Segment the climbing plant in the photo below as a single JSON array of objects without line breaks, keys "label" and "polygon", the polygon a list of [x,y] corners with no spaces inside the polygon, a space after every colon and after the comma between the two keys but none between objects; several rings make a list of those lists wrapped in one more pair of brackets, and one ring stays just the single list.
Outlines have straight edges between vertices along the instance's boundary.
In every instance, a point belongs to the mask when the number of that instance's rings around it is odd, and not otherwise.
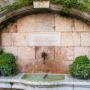
[{"label": "climbing plant", "polygon": [[17,2],[16,2],[11,5],[6,6],[6,9],[15,8],[13,7],[19,6],[25,4],[29,4],[33,3],[33,0],[21,0]]},{"label": "climbing plant", "polygon": [[90,6],[89,8],[90,2],[90,0],[51,0],[52,3],[58,4],[62,4],[63,8],[62,6],[61,14],[64,15],[69,15],[70,11],[70,8],[73,7],[77,7],[83,10],[85,10],[90,11]]}]

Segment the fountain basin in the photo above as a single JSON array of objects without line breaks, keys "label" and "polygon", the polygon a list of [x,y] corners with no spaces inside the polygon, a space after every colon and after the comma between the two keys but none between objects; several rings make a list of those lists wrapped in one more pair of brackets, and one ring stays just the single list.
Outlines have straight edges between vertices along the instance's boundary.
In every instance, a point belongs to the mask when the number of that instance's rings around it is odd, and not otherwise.
[{"label": "fountain basin", "polygon": [[57,74],[39,74],[33,73],[35,74],[27,73],[25,74],[21,77],[21,78],[25,80],[32,81],[41,81],[46,82],[44,81],[48,82],[55,81],[65,80],[65,75]]},{"label": "fountain basin", "polygon": [[[26,76],[31,75],[30,73],[20,73],[15,76],[9,77],[10,76],[5,77],[1,76],[0,79],[0,88],[11,88],[12,86],[12,89],[19,90],[19,89],[22,90],[90,90],[90,79],[88,80],[83,80],[74,78],[67,74],[53,74],[48,74],[46,77],[46,74],[32,74],[33,76],[38,78],[38,77],[40,78],[41,76],[45,78],[46,79],[48,80],[43,81],[38,79],[34,79],[33,77],[33,81],[31,78],[29,81],[28,76],[26,80]],[[62,77],[62,75],[65,75],[64,76],[65,78],[64,79],[62,78],[60,80],[56,80],[58,79],[57,77],[60,75],[61,75],[60,77]],[[51,78],[55,77],[56,76],[56,79],[51,80],[48,78],[52,77]]]}]

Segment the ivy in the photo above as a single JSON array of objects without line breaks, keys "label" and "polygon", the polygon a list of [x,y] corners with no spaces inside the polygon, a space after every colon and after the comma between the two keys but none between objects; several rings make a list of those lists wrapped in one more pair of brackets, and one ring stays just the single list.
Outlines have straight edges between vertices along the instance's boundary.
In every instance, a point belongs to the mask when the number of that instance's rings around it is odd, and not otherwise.
[{"label": "ivy", "polygon": [[68,17],[70,12],[69,8],[68,8],[64,6],[61,11],[60,13],[62,17],[63,16]]},{"label": "ivy", "polygon": [[61,15],[68,16],[70,13],[70,8],[73,7],[77,7],[83,10],[85,10],[90,11],[90,6],[89,8],[90,4],[90,0],[51,0],[52,3],[58,4],[62,4],[63,6],[61,11]]},{"label": "ivy", "polygon": [[6,6],[6,9],[8,9],[16,7],[22,5],[27,4],[27,5],[32,3],[34,1],[32,0],[21,0],[18,2],[16,2],[11,5]]},{"label": "ivy", "polygon": [[60,3],[61,0],[51,0],[51,2],[56,4]]}]

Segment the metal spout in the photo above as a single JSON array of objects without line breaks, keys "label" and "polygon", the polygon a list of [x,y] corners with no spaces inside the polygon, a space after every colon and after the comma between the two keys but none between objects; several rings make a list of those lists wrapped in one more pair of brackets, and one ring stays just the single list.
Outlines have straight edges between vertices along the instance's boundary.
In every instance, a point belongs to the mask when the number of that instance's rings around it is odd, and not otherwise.
[{"label": "metal spout", "polygon": [[46,55],[45,51],[44,53],[43,51],[41,55],[43,59],[43,64],[45,64]]}]

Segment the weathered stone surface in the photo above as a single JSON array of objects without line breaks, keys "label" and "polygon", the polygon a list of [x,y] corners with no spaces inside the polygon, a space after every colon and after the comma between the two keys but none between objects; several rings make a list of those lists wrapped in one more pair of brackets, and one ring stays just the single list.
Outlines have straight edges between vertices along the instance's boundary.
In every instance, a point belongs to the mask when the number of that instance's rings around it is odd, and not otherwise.
[{"label": "weathered stone surface", "polygon": [[10,33],[17,33],[17,23],[10,23],[7,28],[7,29],[9,32]]},{"label": "weathered stone surface", "polygon": [[72,31],[71,26],[71,18],[68,18],[68,19],[64,17],[60,17],[62,16],[56,14],[55,17],[55,31]]},{"label": "weathered stone surface", "polygon": [[45,31],[49,31],[47,32],[54,31],[53,26],[54,28],[54,14],[46,13],[48,14],[36,14],[35,19],[35,31],[41,31],[39,32]]},{"label": "weathered stone surface", "polygon": [[36,0],[38,1],[33,1],[34,8],[49,8],[49,5],[50,1],[48,0],[44,1],[46,0],[40,1]]},{"label": "weathered stone surface", "polygon": [[84,31],[86,31],[90,32],[90,26],[85,23],[84,24]]},{"label": "weathered stone surface", "polygon": [[36,54],[36,60],[43,60],[42,55],[41,57],[42,52],[45,52],[47,54],[46,59],[47,60],[54,60],[54,49],[55,51],[54,47],[37,47],[35,48]]},{"label": "weathered stone surface", "polygon": [[75,19],[75,31],[84,31],[84,23],[82,21]]},{"label": "weathered stone surface", "polygon": [[[9,19],[9,17],[13,17],[19,15],[20,13],[20,15],[24,13],[25,13],[25,14],[29,12],[30,13],[34,12],[34,11],[38,12],[39,10],[38,8],[37,10],[33,8],[33,5],[27,5],[25,6],[20,7],[13,9],[15,10],[12,9],[11,11],[11,9],[7,11],[7,10],[1,13],[0,17],[1,19],[4,15],[5,13],[5,18],[1,20],[0,21],[1,24],[2,22]],[[86,11],[84,11],[80,9],[78,9],[74,7],[73,6],[70,10],[70,14],[76,16],[77,18],[81,18],[81,19],[86,21],[86,23],[90,25],[90,14],[89,16],[90,13]],[[57,5],[57,4],[50,3],[50,8],[46,10],[49,11],[54,11],[59,13],[62,8],[62,5],[60,4]],[[6,15],[9,13],[10,16]],[[44,11],[42,10],[44,9],[40,10],[40,11]],[[3,6],[2,4],[1,6]],[[7,0],[7,1],[8,1],[9,0]],[[5,5],[4,4],[4,6],[5,6]],[[17,13],[16,14],[16,12],[17,12]]]},{"label": "weathered stone surface", "polygon": [[2,41],[1,45],[4,46],[12,46],[12,37],[11,39],[12,34],[10,33],[2,33],[1,35]]},{"label": "weathered stone surface", "polygon": [[90,46],[90,32],[82,32],[81,35],[81,46]]},{"label": "weathered stone surface", "polygon": [[[35,29],[35,24],[36,24],[35,19],[35,15],[33,14],[28,16],[27,16],[18,20],[17,21],[17,28],[18,32],[26,32],[24,33],[28,32],[36,30]],[[37,27],[38,26],[36,26],[36,27]],[[41,28],[40,29],[41,31]]]},{"label": "weathered stone surface", "polygon": [[74,32],[64,32],[66,33],[63,32],[61,36],[62,40],[61,41],[61,46],[80,46],[80,33],[78,32],[72,33]]},{"label": "weathered stone surface", "polygon": [[4,52],[8,52],[14,54],[16,57],[17,59],[17,47],[10,46],[12,47],[8,46],[3,47],[5,46],[1,47],[2,48]]},{"label": "weathered stone surface", "polygon": [[16,34],[17,30],[17,23],[11,23],[1,31],[3,32],[1,33],[14,33],[15,32]]},{"label": "weathered stone surface", "polygon": [[7,28],[8,27],[6,27],[2,29],[1,33],[8,33],[9,32]]},{"label": "weathered stone surface", "polygon": [[75,18],[71,18],[71,30],[74,31],[75,31]]},{"label": "weathered stone surface", "polygon": [[9,0],[0,0],[0,3],[1,7],[5,7],[5,6],[9,5]]},{"label": "weathered stone surface", "polygon": [[76,58],[78,56],[83,55],[87,55],[90,59],[90,47],[74,47],[74,58]]},{"label": "weathered stone surface", "polygon": [[29,34],[27,33],[12,33],[12,40],[13,46],[29,46]]},{"label": "weathered stone surface", "polygon": [[40,64],[40,62],[35,62],[34,66],[37,66],[35,67],[34,68],[35,72],[40,73],[58,73],[61,74],[59,73],[64,74],[68,73],[68,69],[69,65],[72,61],[66,61],[68,62],[64,61],[56,62],[58,61],[52,61],[48,60],[45,64]]},{"label": "weathered stone surface", "polygon": [[[73,61],[61,61],[62,69],[62,73],[64,74],[68,74],[69,67],[70,63],[71,65]],[[57,73],[58,73],[58,72],[57,71]]]},{"label": "weathered stone surface", "polygon": [[34,68],[34,64],[33,66],[34,61],[32,60],[24,59],[26,60],[24,60],[20,59],[22,60],[17,60],[16,64],[17,62],[17,67],[20,73],[21,72],[26,72],[30,73],[31,72],[32,73]]},{"label": "weathered stone surface", "polygon": [[13,4],[15,2],[20,1],[18,0],[0,0],[0,4],[3,8],[4,7],[8,5]]},{"label": "weathered stone surface", "polygon": [[45,73],[45,71],[43,71],[43,65],[44,65],[42,61],[43,60],[35,60],[33,64],[33,68],[32,72],[39,73]]},{"label": "weathered stone surface", "polygon": [[55,60],[61,61],[62,59],[62,61],[67,60],[73,60],[74,53],[73,52],[73,47],[55,47]]},{"label": "weathered stone surface", "polygon": [[35,60],[35,47],[18,47],[18,59],[23,60],[30,59],[31,60]]}]

